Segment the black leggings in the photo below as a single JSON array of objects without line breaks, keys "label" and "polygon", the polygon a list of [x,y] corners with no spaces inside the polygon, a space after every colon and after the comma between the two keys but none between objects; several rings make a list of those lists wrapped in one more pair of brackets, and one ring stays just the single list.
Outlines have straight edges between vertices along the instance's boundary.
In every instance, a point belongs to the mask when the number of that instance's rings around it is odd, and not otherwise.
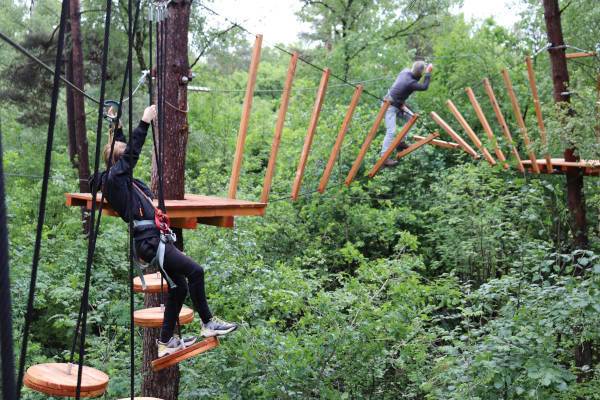
[{"label": "black leggings", "polygon": [[[165,309],[163,322],[161,330],[160,341],[165,343],[172,337],[177,319],[182,307],[189,288],[190,295],[195,309],[199,314],[203,322],[207,323],[212,317],[206,298],[204,282],[204,270],[199,264],[176,248],[172,243],[166,243],[163,267],[168,275],[177,287],[174,289],[169,287]],[[157,236],[136,241],[136,247],[137,255],[148,262],[152,260],[156,254],[159,241],[161,241]]]}]

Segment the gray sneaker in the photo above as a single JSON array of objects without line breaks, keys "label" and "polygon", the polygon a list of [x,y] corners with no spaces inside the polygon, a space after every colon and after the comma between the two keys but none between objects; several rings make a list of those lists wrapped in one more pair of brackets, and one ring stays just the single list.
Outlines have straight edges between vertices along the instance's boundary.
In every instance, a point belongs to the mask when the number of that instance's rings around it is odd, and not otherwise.
[{"label": "gray sneaker", "polygon": [[215,317],[213,317],[209,322],[203,325],[201,333],[202,337],[209,337],[228,334],[237,328],[237,324],[227,322]]},{"label": "gray sneaker", "polygon": [[158,357],[160,358],[174,353],[184,348],[183,347],[181,340],[177,338],[172,337],[166,344],[157,339],[158,353]]},{"label": "gray sneaker", "polygon": [[[182,338],[183,342],[183,347],[185,348],[190,346],[196,342],[197,338],[197,337],[193,335],[187,337],[185,336]],[[180,339],[179,335],[178,334],[174,334],[174,338],[179,339]]]}]

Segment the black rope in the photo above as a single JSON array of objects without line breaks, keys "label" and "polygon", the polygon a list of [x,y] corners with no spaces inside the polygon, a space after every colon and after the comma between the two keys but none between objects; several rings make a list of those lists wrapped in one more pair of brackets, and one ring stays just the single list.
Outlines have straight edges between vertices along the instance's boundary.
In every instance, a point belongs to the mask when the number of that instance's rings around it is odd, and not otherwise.
[{"label": "black rope", "polygon": [[56,112],[59,93],[59,73],[62,61],[62,57],[64,41],[64,33],[68,12],[69,0],[63,0],[62,4],[55,64],[53,88],[51,98],[51,107],[48,128],[43,181],[41,194],[35,243],[27,309],[25,317],[25,324],[23,334],[23,339],[19,366],[17,398],[20,398],[22,384],[27,353],[27,348],[30,325],[33,312],[33,306],[41,246],[41,238],[43,229],[45,214],[45,210],[51,163],[52,148],[56,118]]},{"label": "black rope", "polygon": [[0,316],[0,338],[2,369],[2,387],[3,399],[10,400],[16,399],[16,391],[14,371],[14,356],[12,326],[12,313],[10,285],[10,278],[8,257],[8,244],[7,221],[5,201],[4,178],[3,169],[1,119],[0,120],[0,303],[3,311]]}]

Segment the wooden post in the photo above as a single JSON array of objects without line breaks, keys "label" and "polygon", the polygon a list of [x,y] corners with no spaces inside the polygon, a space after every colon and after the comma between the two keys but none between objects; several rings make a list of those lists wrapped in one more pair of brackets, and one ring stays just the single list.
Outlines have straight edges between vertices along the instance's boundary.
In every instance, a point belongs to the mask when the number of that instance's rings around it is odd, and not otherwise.
[{"label": "wooden post", "polygon": [[507,89],[508,90],[512,105],[518,123],[521,128],[524,142],[528,149],[529,156],[532,163],[533,170],[536,174],[540,173],[539,167],[537,161],[533,152],[529,149],[530,145],[530,141],[527,132],[523,118],[519,108],[512,84],[510,78],[506,69],[503,69],[502,72]]},{"label": "wooden post", "polygon": [[304,145],[300,159],[292,189],[291,198],[292,200],[296,200],[298,196],[302,179],[312,143],[320,113],[327,87],[328,81],[330,74],[330,68],[324,68],[316,98]]},{"label": "wooden post", "polygon": [[596,54],[595,52],[591,51],[589,52],[579,52],[566,54],[566,58],[568,59],[586,57],[595,56]]},{"label": "wooden post", "polygon": [[288,107],[292,85],[294,78],[299,54],[294,51],[291,58],[282,97],[274,136],[272,144],[271,152],[266,173],[261,200],[263,203],[267,203],[269,196],[277,158],[282,132]]},{"label": "wooden post", "polygon": [[510,147],[513,154],[517,161],[517,168],[522,174],[525,170],[523,166],[517,149],[513,142],[511,134],[504,117],[499,106],[496,98],[488,78],[484,78],[483,80],[485,88],[499,123],[503,131],[504,136],[510,144]]},{"label": "wooden post", "polygon": [[486,159],[492,166],[497,164],[487,149],[483,147],[482,143],[475,133],[455,106],[451,100],[447,100],[446,104],[459,123],[461,125],[477,148],[481,151]]},{"label": "wooden post", "polygon": [[419,116],[415,112],[407,122],[389,147],[384,154],[378,161],[372,169],[368,175],[371,178],[376,174],[383,165],[386,160],[388,159],[392,152],[396,150],[396,148],[402,140]]},{"label": "wooden post", "polygon": [[[456,150],[460,149],[460,145],[457,143],[449,142],[441,140],[435,140],[435,139],[428,142],[432,145]],[[425,137],[415,135],[411,138],[415,141],[419,141],[425,139]]]},{"label": "wooden post", "polygon": [[480,158],[472,147],[465,142],[442,118],[436,113],[432,111],[430,114],[431,118],[451,136],[465,151],[471,155],[476,159]]},{"label": "wooden post", "polygon": [[553,168],[550,156],[549,156],[544,124],[541,109],[539,98],[534,75],[532,64],[530,56],[526,56],[526,61],[528,72],[529,79],[537,117],[542,143],[544,147],[545,151],[545,155],[547,171],[549,174],[553,174]]},{"label": "wooden post", "polygon": [[345,185],[348,186],[351,184],[357,172],[372,141],[376,134],[378,128],[381,122],[384,117],[391,102],[391,99],[386,99],[382,105],[378,114],[373,124],[369,133],[366,138],[352,167],[345,181]]},{"label": "wooden post", "polygon": [[251,110],[257,73],[260,57],[262,41],[262,36],[260,34],[256,36],[250,68],[246,91],[243,106],[238,137],[230,182],[228,197],[234,199],[235,199],[238,185],[246,137]]},{"label": "wooden post", "polygon": [[437,131],[432,134],[426,137],[421,139],[396,155],[396,158],[399,159],[407,155],[421,147],[426,144],[431,142],[436,138],[440,136],[440,135]]},{"label": "wooden post", "polygon": [[325,190],[333,168],[351,121],[356,107],[363,90],[362,85],[358,85],[356,88],[345,118],[339,131],[338,136],[324,172],[318,189],[319,193],[323,193]]},{"label": "wooden post", "polygon": [[473,91],[469,86],[466,89],[467,94],[476,113],[489,139],[494,145],[494,149],[495,153],[498,158],[503,164],[503,169],[508,169],[509,165],[505,162],[506,158],[500,148],[498,147],[496,139],[487,120]]}]

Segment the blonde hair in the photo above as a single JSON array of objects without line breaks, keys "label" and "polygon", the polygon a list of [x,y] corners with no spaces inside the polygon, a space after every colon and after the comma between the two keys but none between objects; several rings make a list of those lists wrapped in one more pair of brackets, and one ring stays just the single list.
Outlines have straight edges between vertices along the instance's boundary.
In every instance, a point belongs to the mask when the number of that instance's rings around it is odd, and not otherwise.
[{"label": "blonde hair", "polygon": [[109,160],[111,148],[111,144],[113,140],[113,136],[114,134],[113,129],[110,129],[109,134],[109,141],[105,146],[103,150],[103,157],[106,167],[110,167],[115,164],[124,151],[126,147],[126,143],[119,141],[115,141],[112,157],[112,160]]}]

